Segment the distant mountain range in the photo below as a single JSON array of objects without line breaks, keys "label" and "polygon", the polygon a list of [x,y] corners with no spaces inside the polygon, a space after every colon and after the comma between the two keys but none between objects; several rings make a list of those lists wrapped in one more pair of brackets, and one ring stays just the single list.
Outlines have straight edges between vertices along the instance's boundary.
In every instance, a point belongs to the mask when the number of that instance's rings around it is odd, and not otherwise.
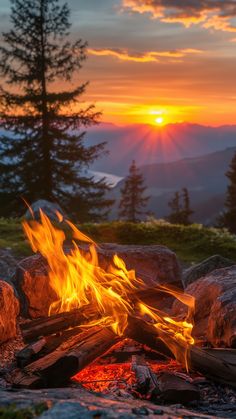
[{"label": "distant mountain range", "polygon": [[[164,163],[159,163],[141,166],[140,168],[144,176],[147,187],[147,193],[151,198],[149,204],[148,209],[154,213],[156,217],[161,218],[165,217],[169,212],[168,202],[173,196],[174,192],[184,187],[188,187],[190,194],[191,204],[195,212],[192,220],[212,225],[223,208],[228,180],[225,174],[236,151],[236,146],[223,150],[197,157],[191,158],[187,158],[172,162]],[[125,181],[121,180],[117,185],[109,194],[117,200],[110,218],[115,218],[117,214],[117,205],[119,201],[120,193],[120,189]]]},{"label": "distant mountain range", "polygon": [[174,192],[184,187],[189,188],[191,204],[195,212],[192,220],[212,225],[223,208],[228,180],[225,175],[236,149],[236,125],[231,126],[211,127],[182,123],[184,124],[171,124],[161,128],[148,125],[134,125],[122,127],[118,127],[112,124],[103,124],[90,128],[85,137],[85,145],[93,145],[106,141],[109,154],[94,162],[86,173],[94,175],[97,180],[105,176],[112,189],[108,194],[116,199],[116,203],[110,214],[111,219],[117,218],[117,207],[120,196],[120,189],[133,159],[141,169],[148,189],[147,194],[151,196],[148,209],[154,213],[156,217],[162,218],[168,215],[169,211],[168,203],[173,196]]},{"label": "distant mountain range", "polygon": [[86,144],[91,145],[96,144],[103,141],[107,142],[108,155],[98,160],[92,165],[91,169],[95,171],[108,173],[118,176],[124,176],[128,173],[128,169],[133,159],[135,160],[138,166],[175,161],[190,157],[190,158],[200,156],[222,150],[228,147],[236,147],[236,125],[230,126],[212,127],[184,123],[180,124],[172,124],[162,127],[158,127],[147,125],[131,125],[123,127],[118,127],[111,124],[102,124],[89,129],[85,138]]}]

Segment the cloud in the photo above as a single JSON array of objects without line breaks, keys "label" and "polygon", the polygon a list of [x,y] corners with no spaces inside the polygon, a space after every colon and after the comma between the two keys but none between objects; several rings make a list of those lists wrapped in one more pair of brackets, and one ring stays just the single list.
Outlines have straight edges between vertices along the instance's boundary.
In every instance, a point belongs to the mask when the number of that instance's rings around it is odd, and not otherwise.
[{"label": "cloud", "polygon": [[232,23],[232,19],[236,17],[236,4],[235,0],[122,0],[123,9],[129,9],[135,12],[142,13],[150,13],[152,17],[158,19],[163,22],[172,23],[180,23],[187,27],[189,27],[194,24],[200,24],[206,28],[212,28],[223,31],[232,32],[236,32],[236,26]]},{"label": "cloud", "polygon": [[122,61],[129,61],[141,63],[155,62],[159,62],[161,58],[166,58],[177,59],[182,58],[190,54],[199,54],[204,52],[198,49],[193,49],[187,48],[183,49],[168,51],[149,51],[144,53],[138,54],[131,54],[127,50],[109,49],[88,49],[88,54],[96,56],[109,56],[114,57]]}]

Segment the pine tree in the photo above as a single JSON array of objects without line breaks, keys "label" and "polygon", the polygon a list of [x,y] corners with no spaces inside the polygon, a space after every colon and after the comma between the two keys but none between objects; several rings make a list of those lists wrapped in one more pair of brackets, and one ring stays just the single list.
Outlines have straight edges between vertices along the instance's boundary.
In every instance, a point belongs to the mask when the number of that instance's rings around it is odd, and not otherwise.
[{"label": "pine tree", "polygon": [[100,115],[95,110],[93,105],[81,108],[79,98],[86,90],[87,82],[69,90],[59,90],[60,82],[70,82],[74,74],[80,70],[86,57],[86,44],[80,39],[72,44],[68,39],[70,25],[69,18],[69,10],[67,4],[60,6],[58,0],[12,0],[11,21],[14,28],[3,34],[3,44],[0,48],[0,74],[6,78],[5,87],[1,87],[0,104],[0,122],[1,126],[0,147],[0,193],[2,214],[22,214],[20,195],[23,195],[29,203],[39,198],[57,201],[70,213],[76,214],[80,221],[88,219],[102,219],[112,202],[103,198],[108,188],[104,180],[95,181],[93,177],[86,177],[86,168],[104,152],[105,143],[85,148],[84,141],[85,129],[98,121]]},{"label": "pine tree", "polygon": [[170,223],[176,224],[180,224],[182,221],[182,208],[180,204],[180,196],[179,192],[177,192],[173,195],[175,196],[169,201],[168,206],[170,207],[171,211],[171,212],[167,218]]},{"label": "pine tree", "polygon": [[232,160],[228,171],[226,175],[230,182],[229,183],[227,190],[227,194],[225,203],[225,207],[226,209],[224,213],[220,218],[220,224],[228,228],[230,232],[236,234],[236,152]]},{"label": "pine tree", "polygon": [[190,205],[190,201],[189,194],[187,187],[182,189],[182,195],[180,191],[175,193],[173,198],[168,204],[171,209],[171,213],[170,214],[167,218],[171,223],[176,224],[181,224],[186,225],[191,224],[190,216],[195,212],[191,209]]},{"label": "pine tree", "polygon": [[119,207],[119,216],[124,219],[131,222],[137,222],[140,220],[140,216],[147,214],[144,210],[150,197],[143,195],[147,188],[144,185],[144,179],[142,174],[137,167],[135,161],[133,161],[129,169],[129,174],[125,181],[124,186],[121,190],[121,197]]},{"label": "pine tree", "polygon": [[182,190],[183,196],[183,203],[182,220],[182,224],[187,225],[191,224],[191,217],[194,213],[190,206],[190,200],[189,193],[187,188],[183,188]]}]

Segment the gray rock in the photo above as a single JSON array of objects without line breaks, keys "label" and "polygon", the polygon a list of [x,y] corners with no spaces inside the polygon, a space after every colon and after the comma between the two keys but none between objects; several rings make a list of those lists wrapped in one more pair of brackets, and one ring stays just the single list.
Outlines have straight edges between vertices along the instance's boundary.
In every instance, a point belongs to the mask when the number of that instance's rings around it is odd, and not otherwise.
[{"label": "gray rock", "polygon": [[183,273],[182,281],[185,288],[192,283],[200,278],[205,276],[216,269],[218,269],[222,268],[229,267],[236,264],[236,262],[234,262],[219,255],[214,255],[198,264],[191,267],[185,270]]},{"label": "gray rock", "polygon": [[9,391],[0,389],[0,406],[14,406],[18,408],[23,408],[32,407],[40,403],[44,403],[50,408],[39,416],[40,419],[93,419],[97,418],[102,419],[135,419],[145,417],[141,412],[147,412],[150,419],[156,419],[160,415],[165,419],[169,418],[174,419],[181,418],[212,419],[216,417],[208,415],[179,406],[164,406],[145,400],[127,400],[118,399],[89,392],[81,388],[77,389],[71,388],[62,389],[58,388],[57,389],[35,390],[19,390]]},{"label": "gray rock", "polygon": [[92,419],[97,417],[100,419],[106,418],[108,417],[105,413],[100,410],[89,411],[88,409],[77,402],[60,402],[55,404],[52,408],[39,417],[42,419]]},{"label": "gray rock", "polygon": [[[231,267],[215,270],[204,277],[199,279],[188,286],[185,290],[185,292],[195,297],[196,303],[193,333],[194,337],[198,339],[207,341],[215,347],[232,347],[236,348],[236,265]],[[175,302],[173,306],[172,314],[181,316],[186,310],[181,303]]]},{"label": "gray rock", "polygon": [[16,258],[14,257],[9,249],[0,249],[0,274],[2,279],[8,282],[11,282],[11,279],[15,272],[18,262]]},{"label": "gray rock", "polygon": [[[59,204],[55,203],[45,200],[38,200],[31,205],[31,208],[34,214],[35,219],[38,220],[40,219],[40,215],[39,211],[40,209],[48,216],[51,221],[58,221],[58,218],[56,214],[57,210],[63,217],[64,219],[65,215],[65,214]],[[24,216],[24,218],[28,220],[32,219],[32,215],[30,210],[28,209]]]}]

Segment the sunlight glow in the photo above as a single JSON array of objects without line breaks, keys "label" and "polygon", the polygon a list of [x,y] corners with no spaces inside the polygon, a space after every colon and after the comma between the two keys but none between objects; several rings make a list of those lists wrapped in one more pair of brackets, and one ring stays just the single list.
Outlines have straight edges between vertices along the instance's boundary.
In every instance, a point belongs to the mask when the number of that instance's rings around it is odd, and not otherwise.
[{"label": "sunlight glow", "polygon": [[159,117],[155,119],[156,124],[160,125],[163,124],[164,120],[163,117]]}]

